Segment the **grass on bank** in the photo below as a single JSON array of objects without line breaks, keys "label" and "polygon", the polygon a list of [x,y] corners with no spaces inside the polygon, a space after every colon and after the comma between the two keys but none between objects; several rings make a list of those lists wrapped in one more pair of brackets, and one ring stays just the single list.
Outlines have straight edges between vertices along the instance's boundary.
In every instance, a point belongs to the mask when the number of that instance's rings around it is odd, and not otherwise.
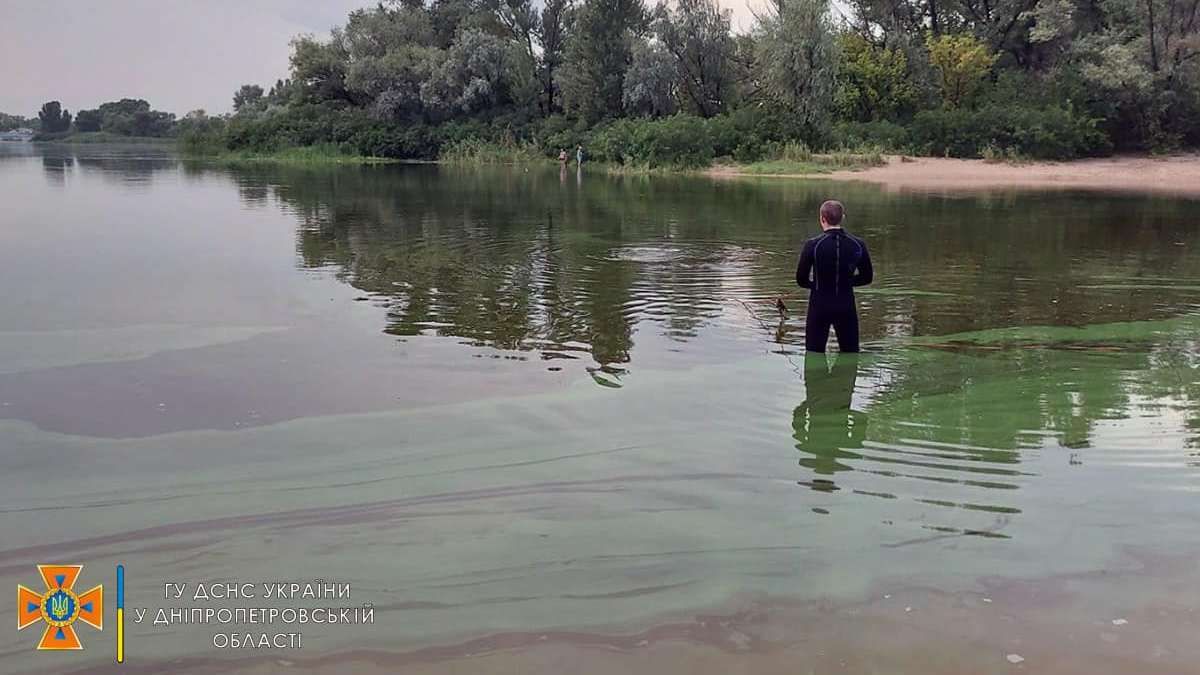
[{"label": "grass on bank", "polygon": [[881,151],[876,148],[837,151],[830,153],[815,153],[802,143],[787,143],[775,157],[749,163],[732,165],[731,172],[737,174],[764,175],[800,175],[823,174],[841,170],[857,170],[884,165],[886,161]]},{"label": "grass on bank", "polygon": [[438,154],[438,161],[443,163],[467,165],[518,164],[549,161],[535,143],[517,141],[509,138],[496,142],[483,140],[476,138],[467,138],[445,145]]}]

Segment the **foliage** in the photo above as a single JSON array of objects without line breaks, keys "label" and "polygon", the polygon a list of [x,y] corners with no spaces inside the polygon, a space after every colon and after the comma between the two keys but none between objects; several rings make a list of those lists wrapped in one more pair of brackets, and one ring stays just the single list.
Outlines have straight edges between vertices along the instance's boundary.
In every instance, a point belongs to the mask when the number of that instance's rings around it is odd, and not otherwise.
[{"label": "foliage", "polygon": [[909,128],[896,123],[882,120],[867,122],[844,122],[836,124],[832,133],[833,144],[837,147],[875,147],[887,152],[900,153],[911,152],[911,145]]},{"label": "foliage", "polygon": [[175,134],[175,114],[152,110],[147,100],[126,98],[118,101],[107,102],[94,109],[80,110],[75,119],[75,130],[82,133],[102,131],[110,136],[128,136],[165,138]]},{"label": "foliage", "polygon": [[537,36],[541,47],[541,56],[538,66],[538,77],[542,90],[542,112],[548,116],[561,111],[558,100],[559,85],[557,77],[559,68],[563,61],[571,0],[545,0],[538,24]]},{"label": "foliage", "polygon": [[48,133],[54,133],[66,131],[71,127],[72,116],[69,111],[62,108],[59,101],[50,101],[43,104],[38,114],[41,131]]},{"label": "foliage", "polygon": [[619,120],[598,131],[593,140],[592,151],[597,159],[620,164],[648,168],[695,168],[707,166],[715,156],[711,138],[703,120],[694,116],[681,114],[675,116],[654,120]]},{"label": "foliage", "polygon": [[720,7],[716,0],[676,0],[674,9],[668,8],[666,4],[660,4],[657,11],[656,30],[664,48],[675,60],[681,108],[703,117],[711,117],[724,111],[733,92],[733,77],[730,59],[735,48],[731,32],[731,11]]},{"label": "foliage", "polygon": [[818,129],[828,123],[837,74],[838,53],[830,19],[828,0],[779,0],[772,10],[761,20],[757,37],[757,66],[762,80],[765,97],[772,102],[786,107],[809,129]]},{"label": "foliage", "polygon": [[545,153],[533,143],[518,141],[509,136],[499,141],[491,142],[472,137],[449,143],[441,148],[438,159],[444,162],[481,165],[486,164],[516,164],[547,160]]},{"label": "foliage", "polygon": [[32,129],[37,127],[37,120],[33,119],[28,119],[18,115],[12,115],[4,113],[0,113],[0,131],[8,131],[21,128],[28,128]]},{"label": "foliage", "polygon": [[1111,151],[1111,145],[1107,137],[1097,129],[1096,120],[1080,116],[1059,107],[1033,108],[1009,107],[987,107],[977,110],[931,110],[918,113],[911,128],[911,141],[914,149],[921,154],[961,157],[980,157],[985,149],[1038,159],[1060,159],[1105,154]]},{"label": "foliage", "polygon": [[876,46],[856,33],[842,33],[838,39],[842,60],[839,72],[839,81],[835,101],[841,119],[863,122],[904,118],[911,114],[918,101],[918,92],[909,75],[907,57],[901,49]]},{"label": "foliage", "polygon": [[81,110],[76,114],[74,122],[77,130],[81,132],[99,132],[103,125],[103,117],[99,111],[95,109],[89,110]]},{"label": "foliage", "polygon": [[631,64],[625,76],[623,86],[623,107],[627,113],[638,116],[665,116],[676,112],[676,60],[659,41],[639,41],[633,47]]},{"label": "foliage", "polygon": [[632,42],[635,34],[643,31],[646,23],[646,10],[642,0],[583,0],[573,19],[573,38],[567,43],[560,81],[564,109],[591,125],[605,118],[619,117],[623,107],[623,82],[625,73],[632,60]]},{"label": "foliage", "polygon": [[506,71],[513,66],[502,41],[493,35],[472,29],[463,33],[431,70],[429,77],[420,87],[420,100],[424,108],[437,118],[445,118],[485,111],[510,100]]},{"label": "foliage", "polygon": [[234,110],[239,112],[252,107],[256,107],[263,102],[264,92],[262,86],[251,84],[246,84],[241,86],[239,90],[233,95],[233,106]]},{"label": "foliage", "polygon": [[950,108],[961,108],[978,89],[984,77],[988,75],[997,58],[981,41],[969,34],[956,34],[929,38],[928,45],[930,62],[938,73],[938,82],[945,107]]},{"label": "foliage", "polygon": [[177,135],[193,150],[262,155],[315,144],[357,156],[465,161],[526,161],[534,151],[551,158],[582,143],[592,157],[627,168],[694,167],[717,158],[810,165],[817,161],[782,158],[803,144],[825,158],[831,149],[858,148],[965,156],[1067,158],[1128,149],[1161,151],[1200,140],[1200,0],[956,0],[838,0],[771,0],[747,32],[736,33],[717,0],[673,0],[648,11],[644,0],[387,0],[350,13],[344,25],[321,37],[305,35],[293,40],[289,73],[269,88],[248,83],[234,93],[234,114],[217,118],[192,114],[176,122],[139,99],[126,99],[78,113],[74,127],[123,134]]}]

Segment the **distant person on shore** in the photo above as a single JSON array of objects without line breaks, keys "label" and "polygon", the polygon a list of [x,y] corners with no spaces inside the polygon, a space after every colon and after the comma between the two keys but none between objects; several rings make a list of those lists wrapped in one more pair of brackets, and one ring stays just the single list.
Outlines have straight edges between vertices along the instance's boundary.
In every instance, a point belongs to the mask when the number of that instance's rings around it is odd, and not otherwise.
[{"label": "distant person on shore", "polygon": [[806,241],[800,255],[796,275],[799,286],[810,290],[805,328],[806,350],[810,352],[825,352],[831,326],[836,331],[840,352],[859,352],[859,326],[854,287],[870,284],[873,279],[873,269],[866,243],[843,230],[844,208],[841,202],[830,200],[823,203],[818,211],[822,234]]},{"label": "distant person on shore", "polygon": [[582,166],[584,159],[584,152],[581,144],[577,146],[576,155],[577,165]]}]

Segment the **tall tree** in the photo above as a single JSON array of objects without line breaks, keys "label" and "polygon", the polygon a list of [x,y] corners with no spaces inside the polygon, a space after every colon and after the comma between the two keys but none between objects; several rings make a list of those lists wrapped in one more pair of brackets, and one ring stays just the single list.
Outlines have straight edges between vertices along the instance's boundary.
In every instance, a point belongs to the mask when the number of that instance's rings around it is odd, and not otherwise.
[{"label": "tall tree", "polygon": [[917,90],[910,78],[904,50],[873,45],[857,33],[847,32],[839,36],[841,63],[836,100],[839,112],[845,118],[858,121],[893,120],[910,112],[917,104]]},{"label": "tall tree", "polygon": [[261,86],[252,84],[244,84],[234,93],[233,100],[233,107],[236,112],[240,112],[244,109],[256,108],[262,100],[265,92]]},{"label": "tall tree", "polygon": [[40,122],[42,131],[52,133],[65,131],[70,128],[72,119],[70,112],[62,108],[60,101],[50,101],[43,104],[38,115]]},{"label": "tall tree", "polygon": [[623,86],[623,104],[627,113],[635,115],[654,116],[663,116],[673,114],[677,108],[676,96],[678,71],[675,57],[658,41],[638,40],[633,47],[631,64],[626,74]]},{"label": "tall tree", "polygon": [[731,33],[731,12],[720,8],[716,0],[677,0],[673,11],[664,4],[659,6],[656,27],[662,43],[675,60],[681,86],[680,94],[685,108],[704,117],[711,117],[723,111],[732,90],[731,57],[734,45]]},{"label": "tall tree", "polygon": [[965,104],[978,88],[991,69],[996,60],[996,55],[990,52],[984,43],[968,34],[944,35],[936,38],[930,37],[929,44],[930,61],[938,73],[944,105],[949,108],[958,108]]},{"label": "tall tree", "polygon": [[74,122],[77,130],[81,132],[97,132],[101,130],[103,122],[103,117],[98,109],[83,110],[79,110],[76,114]]},{"label": "tall tree", "polygon": [[585,0],[575,19],[573,36],[567,47],[561,81],[564,107],[586,122],[593,123],[605,118],[619,116],[622,109],[624,75],[631,62],[632,38],[645,30],[647,19],[645,6],[641,0]]},{"label": "tall tree", "polygon": [[837,74],[838,57],[829,8],[828,0],[776,0],[770,10],[759,18],[757,29],[758,58],[757,65],[762,74],[764,95],[769,99],[790,109],[801,124],[811,129],[825,125],[831,112]]},{"label": "tall tree", "polygon": [[557,100],[558,85],[557,80],[559,69],[563,61],[570,9],[572,0],[545,0],[540,17],[538,36],[541,48],[541,54],[539,68],[539,78],[542,89],[544,114],[550,115],[560,110]]},{"label": "tall tree", "polygon": [[503,42],[495,36],[477,29],[463,31],[443,59],[432,71],[428,79],[420,88],[421,101],[428,111],[442,117],[450,117],[486,111],[508,102],[510,91],[507,78],[510,69]]},{"label": "tall tree", "polygon": [[330,42],[322,42],[310,35],[303,35],[294,39],[291,44],[292,49],[290,57],[292,80],[301,88],[303,98],[312,102],[329,101],[338,101],[355,102],[355,98],[346,85],[346,74],[348,55],[341,29],[333,29]]}]

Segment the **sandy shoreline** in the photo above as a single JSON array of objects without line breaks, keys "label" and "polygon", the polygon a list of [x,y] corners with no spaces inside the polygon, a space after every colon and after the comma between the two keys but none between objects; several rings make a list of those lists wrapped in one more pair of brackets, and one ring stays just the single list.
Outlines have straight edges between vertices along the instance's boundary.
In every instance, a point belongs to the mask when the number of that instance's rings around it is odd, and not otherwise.
[{"label": "sandy shoreline", "polygon": [[[971,191],[1014,188],[1051,189],[1090,189],[1153,192],[1200,196],[1200,154],[1181,154],[1161,157],[1123,156],[1062,162],[1041,162],[1014,164],[947,158],[917,158],[889,156],[886,165],[857,171],[840,171],[819,175],[791,176],[796,177],[863,181],[879,184],[889,190],[930,192],[945,191]],[[733,167],[717,167],[709,174],[720,177],[742,175]]]}]

